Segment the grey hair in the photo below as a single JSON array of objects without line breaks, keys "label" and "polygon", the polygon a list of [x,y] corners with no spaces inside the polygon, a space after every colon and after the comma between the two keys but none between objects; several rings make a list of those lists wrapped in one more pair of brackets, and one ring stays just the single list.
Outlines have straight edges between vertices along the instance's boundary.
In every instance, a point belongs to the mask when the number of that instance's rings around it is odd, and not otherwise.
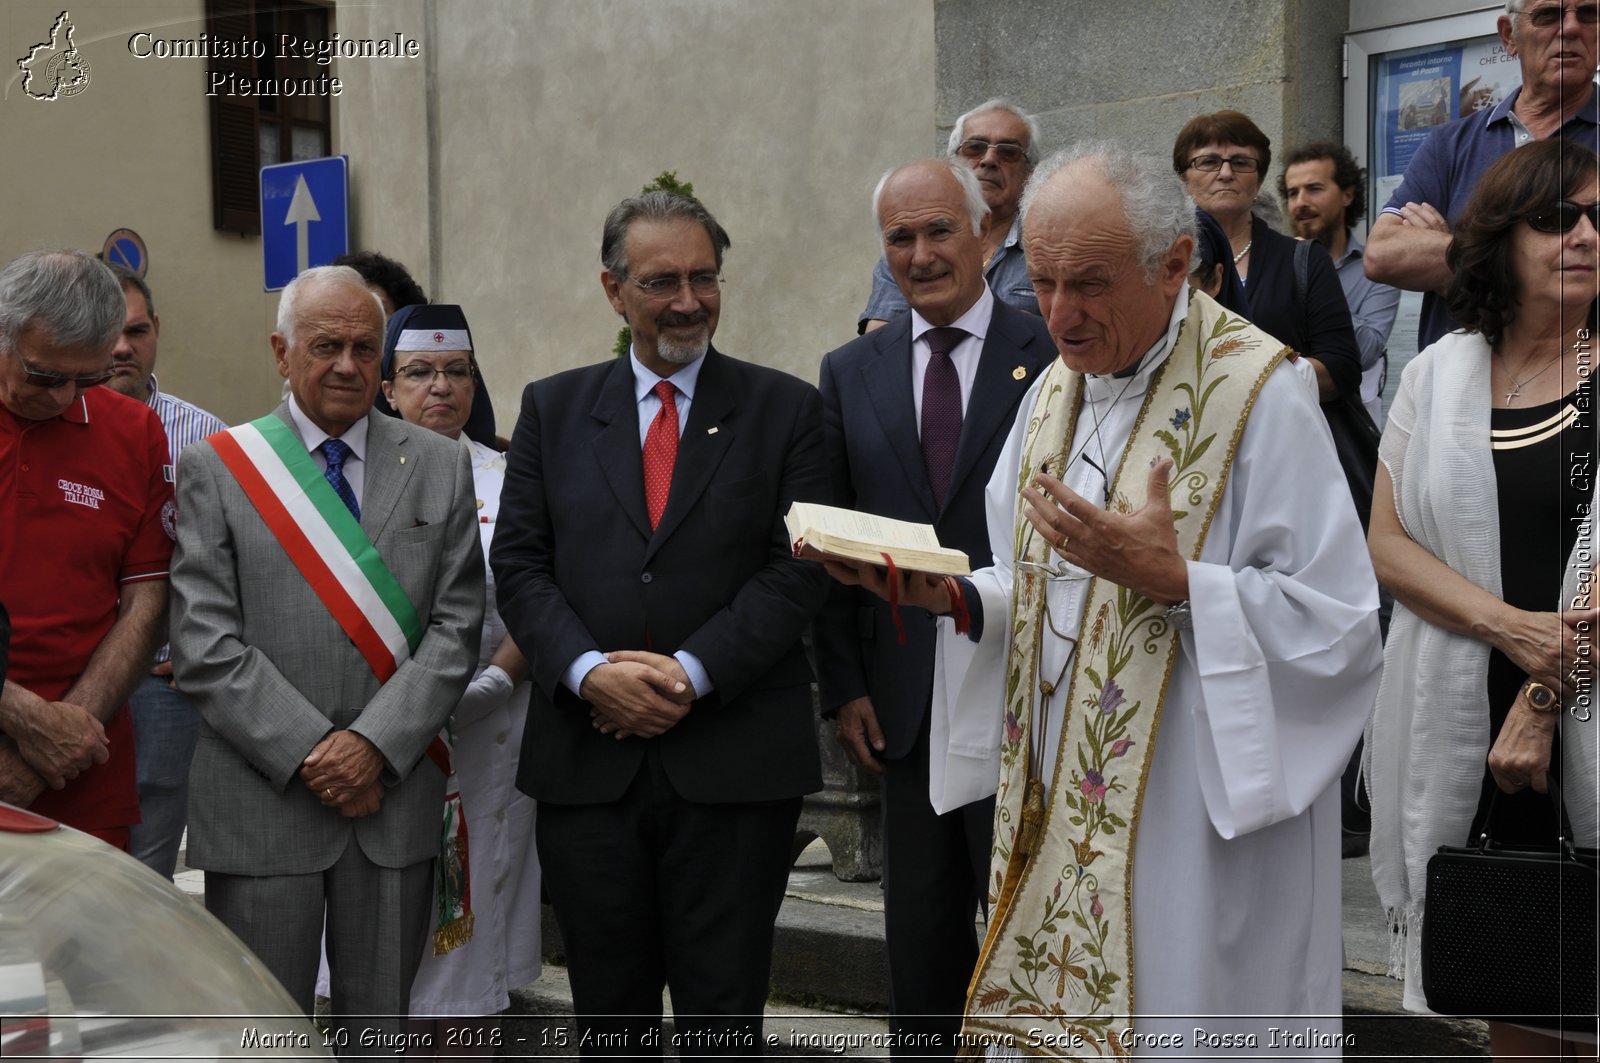
[{"label": "grey hair", "polygon": [[[983,196],[982,187],[973,169],[949,159],[927,160],[945,166],[961,186],[963,197],[973,232],[980,233],[985,216],[989,215],[990,209]],[[881,228],[882,224],[879,209],[882,192],[891,178],[907,168],[922,164],[917,161],[890,168],[883,173],[873,191],[871,201],[872,217],[876,228]]]},{"label": "grey hair", "polygon": [[1267,189],[1263,183],[1252,205],[1252,212],[1276,232],[1282,233],[1286,230],[1287,222],[1282,205],[1275,194]]},{"label": "grey hair", "polygon": [[1005,98],[998,97],[986,101],[965,112],[956,119],[947,143],[947,155],[954,157],[965,136],[965,126],[968,120],[978,115],[992,111],[1002,111],[1012,115],[1024,123],[1028,131],[1028,142],[1025,152],[1026,163],[1031,169],[1040,162],[1040,131],[1036,118],[1022,110]]},{"label": "grey hair", "polygon": [[298,303],[305,290],[325,286],[348,286],[359,290],[368,295],[379,309],[380,320],[384,319],[382,301],[371,289],[358,271],[351,267],[330,265],[309,268],[298,275],[281,291],[274,330],[292,341],[297,320]]},{"label": "grey hair", "polygon": [[130,288],[138,291],[144,299],[146,311],[153,318],[156,313],[150,288],[142,276],[127,267],[117,263],[110,263],[109,267],[125,292]]},{"label": "grey hair", "polygon": [[45,249],[23,253],[0,269],[0,347],[12,352],[22,331],[33,326],[48,334],[53,344],[63,347],[109,349],[124,325],[127,305],[120,285],[104,262],[86,252],[70,249]]},{"label": "grey hair", "polygon": [[713,246],[717,270],[721,270],[724,252],[732,243],[724,229],[698,200],[676,193],[658,190],[622,200],[606,217],[602,235],[601,258],[606,271],[614,278],[620,279],[628,276],[626,237],[632,225],[639,220],[655,222],[685,221],[698,224],[704,228]]},{"label": "grey hair", "polygon": [[1070,166],[1081,164],[1091,166],[1120,194],[1125,222],[1135,241],[1135,254],[1147,282],[1155,282],[1162,261],[1180,235],[1196,239],[1195,204],[1172,174],[1170,163],[1146,152],[1137,152],[1112,141],[1081,141],[1054,153],[1037,168],[1027,182],[1019,208],[1025,229],[1030,209],[1055,176]]}]

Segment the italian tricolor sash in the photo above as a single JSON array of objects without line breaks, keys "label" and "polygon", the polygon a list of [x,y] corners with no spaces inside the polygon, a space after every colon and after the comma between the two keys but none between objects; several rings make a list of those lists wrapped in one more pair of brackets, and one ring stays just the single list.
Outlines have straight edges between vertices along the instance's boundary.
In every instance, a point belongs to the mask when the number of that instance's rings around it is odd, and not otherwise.
[{"label": "italian tricolor sash", "polygon": [[[291,561],[354,644],[381,683],[391,678],[421,642],[424,627],[413,604],[372,543],[289,426],[271,413],[246,424],[212,434],[209,441]],[[472,920],[467,864],[467,831],[451,761],[448,727],[428,745],[427,756],[448,777],[441,855],[437,870],[439,919],[435,933],[435,953],[442,953],[471,938]]]},{"label": "italian tricolor sash", "polygon": [[[1015,569],[1004,692],[1004,729],[991,866],[992,917],[969,990],[962,1055],[979,1055],[987,1042],[1060,1058],[1126,1056],[1134,1009],[1133,862],[1141,805],[1179,640],[1161,608],[1149,599],[1103,579],[1090,580],[1066,687],[1054,689],[1058,676],[1040,676],[1047,585],[1038,568]],[[1155,373],[1112,481],[1111,507],[1126,513],[1143,494],[1151,465],[1165,457],[1174,461],[1169,481],[1180,554],[1198,560],[1230,471],[1238,441],[1260,388],[1286,352],[1282,344],[1195,292],[1168,359]],[[1028,534],[1019,491],[1042,462],[1064,469],[1082,404],[1083,379],[1057,359],[1045,376],[1027,425],[1020,476],[1014,557],[1046,567],[1055,562],[1045,537]],[[1041,698],[1049,698],[1063,721],[1049,796],[1028,767]]]}]

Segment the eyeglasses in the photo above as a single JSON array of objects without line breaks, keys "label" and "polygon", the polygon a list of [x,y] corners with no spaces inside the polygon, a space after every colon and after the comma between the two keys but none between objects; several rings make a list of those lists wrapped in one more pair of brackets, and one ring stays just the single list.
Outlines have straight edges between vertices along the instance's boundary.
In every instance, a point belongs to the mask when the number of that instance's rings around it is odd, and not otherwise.
[{"label": "eyeglasses", "polygon": [[1225,162],[1236,173],[1252,173],[1258,171],[1260,161],[1253,157],[1245,155],[1223,156],[1215,154],[1204,154],[1192,158],[1187,165],[1191,168],[1203,172],[1218,172]]},{"label": "eyeglasses", "polygon": [[715,297],[720,291],[721,278],[714,272],[707,271],[690,274],[686,277],[675,275],[660,276],[645,280],[628,277],[631,282],[644,292],[647,297],[653,300],[664,301],[674,298],[686,283],[693,294],[702,298]]},{"label": "eyeglasses", "polygon": [[1587,216],[1591,225],[1596,231],[1600,231],[1600,203],[1581,204],[1562,199],[1548,207],[1529,214],[1526,219],[1531,228],[1546,233],[1567,233],[1576,226],[1580,217]]},{"label": "eyeglasses", "polygon": [[431,386],[436,376],[443,376],[450,387],[461,387],[474,379],[474,369],[469,363],[455,363],[439,370],[425,363],[410,363],[394,372],[393,378],[417,386]]},{"label": "eyeglasses", "polygon": [[[1091,578],[1093,574],[1087,570],[1064,559],[1058,559],[1051,563],[1041,563],[1024,560],[1034,538],[1039,537],[1039,530],[1031,524],[1017,557],[1013,559],[1014,567],[1037,572],[1048,583],[1078,582]],[[1111,506],[1111,496],[1109,480],[1104,471],[1088,454],[1080,451],[1074,461],[1080,458],[1091,468],[1101,475],[1103,486],[1103,509],[1109,510]],[[1040,468],[1040,472],[1048,472],[1050,463],[1046,461]]]},{"label": "eyeglasses", "polygon": [[1600,5],[1592,4],[1581,4],[1568,8],[1558,4],[1549,4],[1531,8],[1516,9],[1517,13],[1524,14],[1532,27],[1544,29],[1552,28],[1562,24],[1568,11],[1573,12],[1580,24],[1592,26],[1600,22]]},{"label": "eyeglasses", "polygon": [[55,390],[69,385],[80,390],[84,390],[105,384],[114,376],[114,368],[108,368],[104,372],[83,376],[77,376],[34,369],[17,349],[12,351],[24,370],[24,381],[29,386],[46,390]]},{"label": "eyeglasses", "polygon": [[1000,162],[1013,165],[1026,159],[1026,149],[1013,142],[992,142],[979,138],[972,138],[962,142],[956,149],[956,154],[963,158],[974,161],[983,159],[992,148]]}]

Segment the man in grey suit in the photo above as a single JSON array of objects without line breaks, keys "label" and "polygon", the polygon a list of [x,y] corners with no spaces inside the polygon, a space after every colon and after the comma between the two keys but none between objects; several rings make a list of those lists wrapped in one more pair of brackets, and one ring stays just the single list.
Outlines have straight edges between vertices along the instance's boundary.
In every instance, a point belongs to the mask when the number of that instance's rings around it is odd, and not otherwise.
[{"label": "man in grey suit", "polygon": [[192,445],[183,455],[173,587],[172,649],[178,686],[197,704],[203,720],[191,777],[188,863],[206,871],[206,905],[249,945],[309,1013],[312,1006],[324,909],[333,1006],[354,1047],[358,1030],[402,1033],[412,979],[427,938],[432,859],[439,852],[445,776],[429,748],[464,689],[477,656],[485,590],[468,452],[453,441],[371,412],[380,370],[383,311],[356,272],[344,266],[304,272],[283,291],[271,345],[291,395],[273,414]]}]

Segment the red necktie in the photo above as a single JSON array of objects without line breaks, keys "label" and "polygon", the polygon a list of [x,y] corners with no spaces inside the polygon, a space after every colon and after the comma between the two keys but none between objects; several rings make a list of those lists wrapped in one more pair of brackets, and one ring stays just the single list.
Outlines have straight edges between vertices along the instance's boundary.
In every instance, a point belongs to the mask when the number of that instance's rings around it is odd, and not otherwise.
[{"label": "red necktie", "polygon": [[647,507],[652,530],[658,526],[668,498],[679,439],[678,416],[675,404],[675,387],[670,381],[662,380],[654,388],[661,401],[660,409],[649,425],[643,447],[643,466]]}]

